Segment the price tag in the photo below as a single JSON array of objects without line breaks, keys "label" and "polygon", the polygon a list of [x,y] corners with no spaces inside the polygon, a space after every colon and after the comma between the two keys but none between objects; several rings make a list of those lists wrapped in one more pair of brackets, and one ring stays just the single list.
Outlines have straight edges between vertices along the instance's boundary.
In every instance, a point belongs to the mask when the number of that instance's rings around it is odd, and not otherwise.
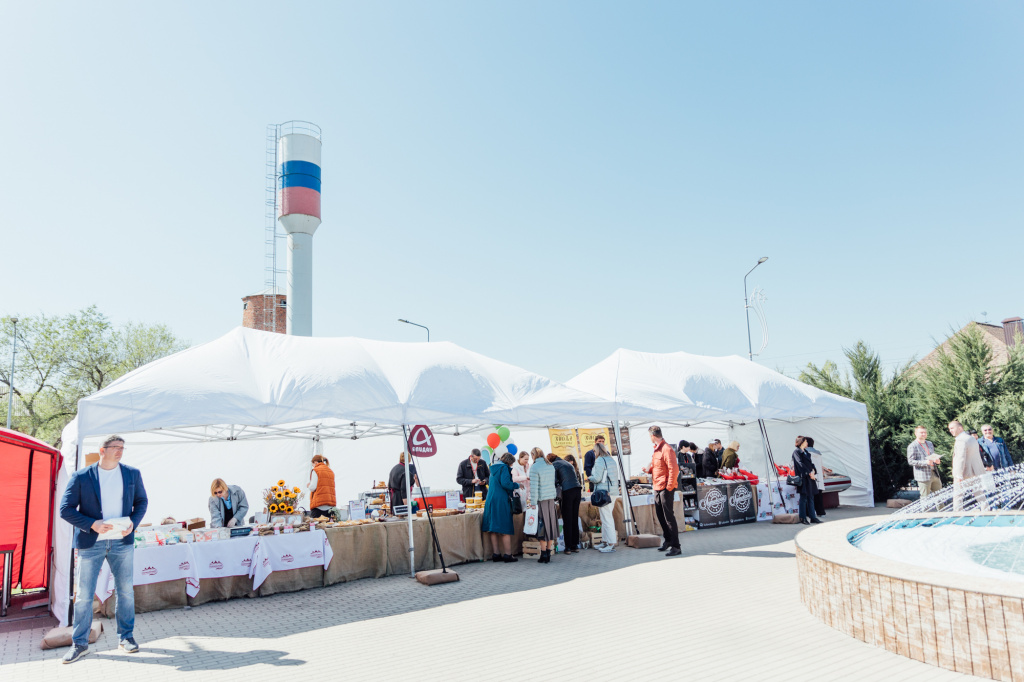
[{"label": "price tag", "polygon": [[445,494],[445,506],[449,509],[456,509],[460,507],[461,499],[459,491],[447,491]]},{"label": "price tag", "polygon": [[364,520],[366,517],[366,508],[365,501],[361,500],[353,500],[348,503],[348,512],[349,520]]}]

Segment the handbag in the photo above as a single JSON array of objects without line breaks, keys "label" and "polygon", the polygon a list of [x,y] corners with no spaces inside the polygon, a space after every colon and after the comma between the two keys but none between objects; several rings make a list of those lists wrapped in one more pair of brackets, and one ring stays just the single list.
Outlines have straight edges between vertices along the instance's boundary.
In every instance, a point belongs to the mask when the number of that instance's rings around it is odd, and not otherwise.
[{"label": "handbag", "polygon": [[786,484],[794,487],[798,488],[802,487],[803,483],[803,479],[802,475],[788,475],[786,478]]},{"label": "handbag", "polygon": [[[592,506],[603,507],[611,502],[611,496],[606,490],[596,490],[591,494],[591,498],[590,502]],[[605,467],[603,478],[598,483],[603,483],[607,482],[608,476],[608,471]]]},{"label": "handbag", "polygon": [[511,510],[513,515],[520,514],[524,513],[523,504],[521,498],[513,493],[509,495],[510,500],[510,504]]},{"label": "handbag", "polygon": [[525,511],[523,534],[526,535],[532,536],[537,534],[539,529],[539,510],[537,506],[529,506]]}]

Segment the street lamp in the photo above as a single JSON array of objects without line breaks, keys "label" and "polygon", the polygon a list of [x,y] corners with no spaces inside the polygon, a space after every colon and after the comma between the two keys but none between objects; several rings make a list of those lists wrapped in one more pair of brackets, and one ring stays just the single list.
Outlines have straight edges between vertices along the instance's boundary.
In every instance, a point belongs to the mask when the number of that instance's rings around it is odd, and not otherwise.
[{"label": "street lamp", "polygon": [[752,362],[752,349],[749,319],[749,308],[747,290],[747,285],[746,281],[748,276],[760,265],[767,261],[769,257],[761,257],[754,266],[744,277],[744,297],[746,321],[748,337],[748,359]]},{"label": "street lamp", "polygon": [[427,333],[427,342],[431,341],[430,340],[430,331],[428,327],[423,325],[412,322],[406,319],[398,319],[398,321],[404,323],[419,327],[425,329]]},{"label": "street lamp", "polygon": [[16,340],[17,342],[16,325],[19,319],[13,316],[10,320],[13,326],[13,330],[12,334],[13,338],[11,368],[9,378],[9,395],[6,428],[11,430],[14,386],[14,377],[16,350]]}]

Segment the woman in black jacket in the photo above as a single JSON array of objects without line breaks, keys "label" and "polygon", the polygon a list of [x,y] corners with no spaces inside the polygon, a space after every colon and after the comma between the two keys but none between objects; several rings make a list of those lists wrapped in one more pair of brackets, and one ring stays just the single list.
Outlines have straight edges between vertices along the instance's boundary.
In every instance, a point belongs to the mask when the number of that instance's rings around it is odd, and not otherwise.
[{"label": "woman in black jacket", "polygon": [[703,452],[701,456],[701,470],[700,477],[709,478],[715,478],[719,467],[719,461],[715,451],[710,444]]},{"label": "woman in black jacket", "polygon": [[818,488],[815,479],[815,468],[810,454],[804,449],[808,446],[804,437],[798,436],[795,442],[796,448],[793,453],[792,464],[795,473],[802,478],[799,489],[799,515],[801,523],[807,525],[811,523],[820,523],[815,511],[814,498]]}]

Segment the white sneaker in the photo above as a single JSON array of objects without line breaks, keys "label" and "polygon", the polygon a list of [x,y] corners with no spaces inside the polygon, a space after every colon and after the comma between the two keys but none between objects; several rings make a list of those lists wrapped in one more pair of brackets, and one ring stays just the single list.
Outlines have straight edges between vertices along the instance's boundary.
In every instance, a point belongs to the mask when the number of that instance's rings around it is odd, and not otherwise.
[{"label": "white sneaker", "polygon": [[614,547],[606,544],[603,546],[598,548],[598,551],[604,553],[608,553],[613,552],[615,551]]},{"label": "white sneaker", "polygon": [[606,542],[602,542],[594,546],[594,549],[600,550],[599,551],[608,546]]}]

